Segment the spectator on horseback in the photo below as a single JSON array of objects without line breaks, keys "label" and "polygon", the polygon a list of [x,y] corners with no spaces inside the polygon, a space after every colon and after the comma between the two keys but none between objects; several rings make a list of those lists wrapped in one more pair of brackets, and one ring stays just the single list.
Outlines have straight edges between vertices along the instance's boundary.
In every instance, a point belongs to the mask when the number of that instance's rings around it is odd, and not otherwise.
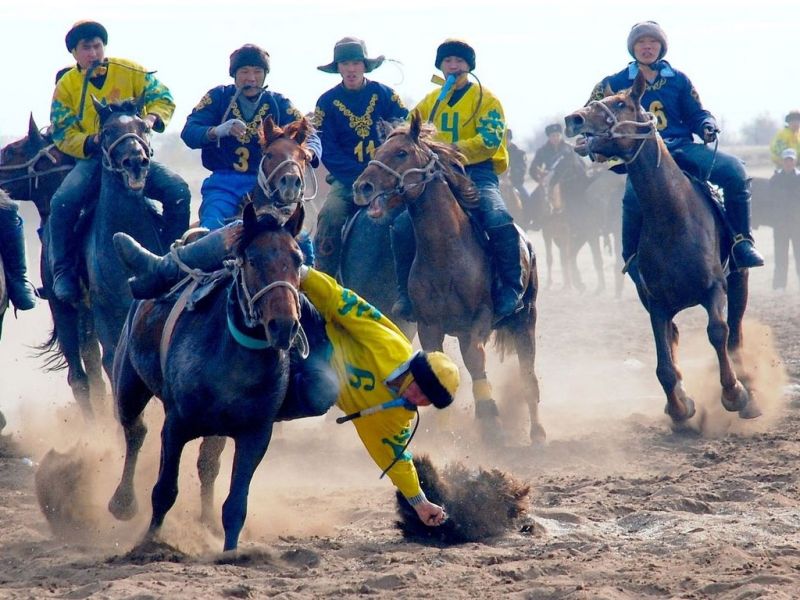
[{"label": "spectator on horseback", "polygon": [[[152,131],[163,132],[173,113],[175,105],[168,89],[149,71],[135,62],[118,58],[105,58],[108,35],[104,26],[94,21],[78,21],[67,33],[65,39],[66,47],[77,63],[57,80],[51,107],[52,138],[59,150],[75,158],[76,164],[51,199],[51,212],[48,222],[50,237],[48,257],[53,274],[53,292],[58,299],[73,304],[79,300],[80,294],[76,269],[79,252],[79,243],[74,230],[82,209],[96,198],[100,186],[101,164],[101,151],[98,116],[92,101],[93,96],[102,101],[117,101],[133,97],[143,99],[144,119]],[[159,163],[151,160],[144,191],[146,196],[163,202],[164,240],[173,240],[181,236],[188,226],[190,198],[189,187],[183,179]]]},{"label": "spectator on horseback", "polygon": [[8,298],[17,310],[30,310],[35,306],[36,302],[33,285],[28,279],[27,274],[23,221],[19,215],[17,203],[8,197],[4,191],[0,188],[0,255],[4,269]]},{"label": "spectator on horseback", "polygon": [[[202,202],[199,210],[200,226],[209,229],[217,229],[240,213],[243,197],[255,188],[262,156],[259,140],[262,123],[269,115],[279,128],[303,118],[302,113],[283,95],[266,89],[265,80],[270,70],[270,56],[265,50],[254,44],[245,44],[230,55],[229,74],[234,80],[234,84],[220,85],[211,89],[202,97],[189,116],[180,136],[189,148],[201,149],[202,165],[212,173],[204,181],[201,188]],[[320,141],[316,133],[312,131],[305,142],[313,154],[312,165],[316,166],[322,151]]]},{"label": "spectator on horseback", "polygon": [[793,149],[796,153],[800,154],[800,109],[793,109],[785,117],[786,126],[779,131],[774,137],[770,145],[771,158],[777,169],[781,169],[784,165],[783,151],[787,149]]},{"label": "spectator on horseback", "polygon": [[328,182],[331,186],[323,207],[319,213],[315,238],[316,267],[335,277],[339,268],[343,227],[356,210],[353,200],[353,183],[374,156],[375,150],[382,142],[381,122],[391,123],[404,120],[408,112],[396,92],[388,86],[365,78],[365,74],[373,71],[385,61],[384,55],[369,59],[364,41],[354,37],[346,37],[335,43],[332,62],[318,67],[321,72],[340,74],[342,81],[319,97],[315,110],[315,124],[319,129],[324,153],[322,160],[329,173]]},{"label": "spectator on horseback", "polygon": [[[475,50],[463,40],[447,39],[437,47],[435,65],[445,77],[441,87],[429,93],[415,108],[423,118],[437,127],[437,139],[453,144],[466,158],[465,171],[478,189],[480,205],[472,211],[482,228],[487,232],[496,281],[492,287],[495,320],[499,321],[522,308],[522,297],[526,284],[520,258],[521,238],[500,194],[498,176],[508,168],[509,156],[504,142],[506,125],[503,108],[499,100],[487,89],[482,86],[473,72],[476,65]],[[408,293],[408,278],[415,253],[413,232],[409,216],[405,212],[395,220],[392,236],[397,272],[399,299],[392,308],[394,315],[413,321],[413,309]],[[470,74],[476,79],[477,85],[469,81]]]},{"label": "spectator on horseback", "polygon": [[[407,447],[412,438],[411,421],[418,407],[433,405],[441,410],[451,404],[460,381],[457,367],[443,352],[413,352],[411,343],[394,323],[367,302],[323,272],[302,266],[300,288],[320,314],[302,321],[310,340],[326,336],[330,342],[329,361],[337,376],[339,386],[337,404],[346,414],[339,422],[352,421],[363,444],[374,461],[415,509],[420,519],[427,525],[440,525],[447,518],[444,509],[426,499]],[[212,270],[219,267],[225,258],[233,255],[243,230],[241,222],[234,222],[199,239],[161,257],[151,254],[130,237],[123,234],[115,235],[115,245],[121,259],[135,275],[130,280],[132,294],[138,298],[158,297],[184,276],[184,267]],[[300,404],[315,405],[318,401],[313,392],[320,385],[314,369],[302,369],[293,373],[293,381],[300,375],[307,398],[293,399]],[[318,328],[325,328],[321,337]]]},{"label": "spectator on horseback", "polygon": [[789,246],[793,244],[796,271],[800,280],[800,248],[797,243],[800,238],[798,227],[800,223],[800,170],[797,165],[798,153],[794,148],[785,148],[781,153],[781,167],[774,173],[769,182],[771,195],[774,202],[788,210],[788,214],[795,218],[784,218],[776,220],[774,226],[774,245],[775,249],[773,283],[773,289],[780,290],[785,289],[787,283]]},{"label": "spectator on horseback", "polygon": [[545,131],[548,140],[541,146],[537,149],[530,167],[529,173],[532,179],[538,183],[542,183],[553,170],[560,160],[573,151],[573,147],[563,139],[563,128],[560,124],[556,123],[545,126]]},{"label": "spectator on horseback", "polygon": [[[634,60],[619,72],[604,78],[593,90],[589,101],[599,100],[608,95],[630,88],[640,70],[648,83],[642,99],[642,106],[656,118],[656,125],[669,151],[679,166],[696,177],[706,179],[723,189],[725,212],[734,234],[732,253],[737,268],[759,267],[764,264],[763,258],[754,246],[750,226],[750,181],[740,160],[707,145],[717,142],[719,128],[713,115],[703,107],[696,89],[684,73],[672,67],[664,58],[668,48],[667,37],[660,25],[651,20],[635,24],[628,35],[627,48]],[[637,278],[636,264],[631,262],[638,248],[642,219],[640,206],[629,178],[623,199],[622,254],[632,278]],[[703,144],[694,143],[692,134],[699,136]]]},{"label": "spectator on horseback", "polygon": [[513,142],[513,133],[511,129],[507,129],[506,134],[506,145],[509,156],[509,165],[508,172],[511,183],[520,195],[522,201],[527,202],[529,196],[527,191],[524,186],[524,181],[527,168],[527,157],[525,151]]}]

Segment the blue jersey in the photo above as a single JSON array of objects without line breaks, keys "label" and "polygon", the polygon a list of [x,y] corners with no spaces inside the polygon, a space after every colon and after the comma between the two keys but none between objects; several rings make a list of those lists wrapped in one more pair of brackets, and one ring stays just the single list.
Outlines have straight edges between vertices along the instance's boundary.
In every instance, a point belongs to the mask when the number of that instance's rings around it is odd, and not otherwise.
[{"label": "blue jersey", "polygon": [[[301,119],[302,115],[286,97],[271,91],[264,91],[258,100],[255,112],[250,120],[244,117],[239,100],[232,102],[236,92],[236,85],[227,85],[213,88],[206,93],[189,116],[181,134],[183,141],[192,149],[202,148],[202,163],[205,168],[213,172],[224,170],[255,175],[262,156],[259,141],[259,132],[262,128],[262,121],[270,116],[277,125],[282,127],[294,121]],[[241,139],[231,136],[211,141],[208,137],[208,130],[231,118],[238,118],[246,124],[247,130]],[[322,154],[321,142],[315,132],[307,137],[306,144],[314,153],[317,158]]]},{"label": "blue jersey", "polygon": [[340,84],[324,93],[319,99],[315,111],[315,124],[319,130],[324,152],[322,162],[334,178],[346,186],[350,186],[374,157],[375,151],[381,141],[378,131],[378,124],[381,120],[391,122],[405,119],[408,111],[396,93],[389,87],[377,82],[366,80],[365,84],[360,90],[350,91]]},{"label": "blue jersey", "polygon": [[[684,73],[673,68],[665,61],[660,61],[658,73],[654,81],[648,82],[641,103],[645,110],[655,115],[659,132],[669,147],[673,147],[692,141],[692,133],[701,136],[704,124],[712,124],[716,129],[716,121],[709,111],[704,109],[697,92],[690,80]],[[606,96],[631,88],[638,73],[638,63],[632,62],[624,70],[605,78],[597,84],[591,94],[590,101],[599,100]]]}]

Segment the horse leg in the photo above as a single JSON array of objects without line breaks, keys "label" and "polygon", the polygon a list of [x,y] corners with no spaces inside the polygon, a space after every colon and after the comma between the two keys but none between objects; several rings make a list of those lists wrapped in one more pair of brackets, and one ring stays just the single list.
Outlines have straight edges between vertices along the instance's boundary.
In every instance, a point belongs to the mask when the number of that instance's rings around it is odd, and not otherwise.
[{"label": "horse leg", "polygon": [[166,514],[174,504],[178,493],[178,478],[181,455],[187,439],[168,413],[162,431],[161,439],[162,443],[160,465],[158,478],[151,495],[152,505],[152,514],[151,521],[145,536],[144,541],[152,540],[161,528]]},{"label": "horse leg", "polygon": [[667,404],[664,412],[669,415],[676,424],[683,423],[694,415],[695,409],[694,401],[685,393],[680,377],[680,373],[676,367],[673,356],[677,353],[677,329],[671,319],[663,315],[659,311],[651,310],[650,315],[651,325],[655,340],[657,356],[657,377],[667,397]]},{"label": "horse leg", "polygon": [[485,350],[483,340],[474,334],[465,334],[458,337],[460,349],[465,365],[472,379],[472,391],[475,404],[475,416],[478,423],[482,439],[487,443],[494,445],[500,445],[506,442],[496,402],[493,398],[491,386],[486,375],[485,364]]},{"label": "horse leg", "polygon": [[[741,283],[746,283],[746,278],[736,277],[731,281],[734,289],[728,291],[729,297],[732,291],[734,296],[730,301],[728,319],[733,318],[733,329],[725,319],[726,295],[721,285],[716,286],[711,295],[710,301],[706,307],[709,319],[707,329],[709,341],[715,349],[718,358],[722,393],[721,401],[725,409],[732,412],[737,410],[741,418],[755,418],[761,414],[755,405],[748,407],[750,403],[750,395],[747,390],[738,379],[729,352],[729,347],[732,354],[736,354],[741,344],[741,322],[746,302],[746,294],[741,297],[743,287]],[[730,333],[738,328],[738,334],[734,334],[737,338],[735,347],[732,347],[729,339]]]},{"label": "horse leg", "polygon": [[108,504],[109,511],[119,520],[130,520],[138,510],[134,487],[134,476],[139,453],[148,429],[142,418],[142,413],[152,395],[131,364],[127,352],[127,339],[121,338],[120,345],[121,359],[115,374],[115,385],[116,413],[123,428],[126,446],[126,453],[121,480]]},{"label": "horse leg", "polygon": [[217,525],[214,517],[213,500],[214,484],[220,469],[220,456],[225,446],[226,438],[221,436],[212,436],[203,438],[198,455],[197,466],[201,487],[201,522],[211,529]]},{"label": "horse leg", "polygon": [[528,327],[519,327],[514,333],[515,346],[522,380],[525,387],[525,394],[528,404],[530,420],[530,440],[532,444],[543,444],[546,439],[546,432],[541,424],[538,411],[540,398],[540,390],[538,378],[535,372],[535,312]]},{"label": "horse leg", "polygon": [[235,438],[235,451],[230,489],[228,496],[223,505],[222,518],[225,534],[224,551],[235,550],[238,545],[239,537],[245,521],[249,488],[255,470],[265,455],[272,433],[272,422],[262,430],[252,434]]},{"label": "horse leg", "polygon": [[546,288],[551,288],[553,283],[552,274],[552,265],[553,259],[552,255],[553,251],[553,240],[551,235],[546,231],[546,227],[542,227],[542,232],[545,248],[545,256],[547,277],[546,284]]},{"label": "horse leg", "polygon": [[102,362],[100,345],[93,329],[81,330],[80,352],[88,379],[90,400],[93,407],[97,408],[101,414],[105,411],[106,405],[107,390],[103,377]]},{"label": "horse leg", "polygon": [[71,389],[74,398],[87,422],[94,420],[94,412],[90,396],[91,381],[84,369],[81,354],[81,340],[78,310],[68,304],[59,301],[55,299],[49,299],[49,303],[54,325],[57,346],[49,342],[43,347],[62,354],[67,364],[67,382]]},{"label": "horse leg", "polygon": [[599,237],[590,234],[588,242],[592,255],[594,269],[597,277],[597,285],[595,291],[596,295],[602,293],[606,288],[606,284],[604,275],[602,251],[600,245]]}]

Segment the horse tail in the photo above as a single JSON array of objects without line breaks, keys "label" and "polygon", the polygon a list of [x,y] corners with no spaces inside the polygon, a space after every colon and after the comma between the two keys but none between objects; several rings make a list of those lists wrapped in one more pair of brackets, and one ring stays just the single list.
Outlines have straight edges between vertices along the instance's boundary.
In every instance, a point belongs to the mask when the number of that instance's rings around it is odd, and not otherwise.
[{"label": "horse tail", "polygon": [[56,326],[54,325],[51,331],[49,338],[41,344],[34,346],[34,352],[33,356],[36,358],[41,358],[43,362],[42,366],[42,370],[46,372],[54,372],[66,369],[68,365],[58,340]]}]

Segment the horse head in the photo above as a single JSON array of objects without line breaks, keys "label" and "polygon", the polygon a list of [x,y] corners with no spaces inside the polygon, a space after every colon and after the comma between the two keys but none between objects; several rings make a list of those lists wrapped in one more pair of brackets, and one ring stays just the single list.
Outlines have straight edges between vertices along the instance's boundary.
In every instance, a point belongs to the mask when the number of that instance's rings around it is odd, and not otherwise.
[{"label": "horse head", "polygon": [[[73,159],[56,148],[47,134],[42,134],[31,113],[29,120],[28,133],[24,138],[10,143],[0,150],[0,184],[13,198],[34,200],[42,215],[49,213],[49,197],[74,163]],[[39,189],[40,179],[60,173],[60,179],[51,178]]]},{"label": "horse head", "polygon": [[263,123],[260,139],[262,158],[258,170],[258,183],[261,194],[256,194],[254,200],[258,215],[266,211],[283,220],[295,211],[295,205],[311,198],[305,198],[305,174],[312,156],[305,143],[311,128],[310,122],[305,118],[293,122],[282,128],[276,125],[271,117],[267,117]]},{"label": "horse head", "polygon": [[647,139],[655,138],[657,134],[655,117],[643,110],[641,103],[641,99],[646,89],[646,81],[643,74],[640,70],[630,90],[607,96],[601,100],[592,101],[582,108],[565,117],[566,135],[570,137],[581,134],[585,137],[585,144],[590,156],[598,155],[620,158],[626,162],[631,162]]},{"label": "horse head", "polygon": [[297,211],[283,225],[272,215],[257,216],[253,203],[247,203],[243,213],[243,233],[236,250],[237,262],[240,266],[238,276],[240,300],[247,326],[255,327],[259,324],[263,327],[269,346],[285,350],[289,348],[300,330],[300,302],[299,298],[300,270],[304,257],[294,237],[302,230],[303,211]]},{"label": "horse head", "polygon": [[354,203],[359,206],[368,206],[369,217],[379,218],[402,203],[410,206],[422,198],[428,183],[438,178],[446,182],[453,192],[468,203],[475,202],[477,197],[475,190],[462,168],[466,158],[454,147],[434,139],[435,129],[431,124],[423,123],[419,111],[414,111],[410,123],[396,127],[376,152],[374,158],[354,183]]},{"label": "horse head", "polygon": [[141,98],[137,100],[131,99],[116,103],[107,103],[99,101],[92,95],[92,100],[100,120],[100,143],[104,170],[119,174],[123,184],[132,192],[140,192],[144,188],[152,154],[148,140],[149,128],[140,116],[143,106]]}]

